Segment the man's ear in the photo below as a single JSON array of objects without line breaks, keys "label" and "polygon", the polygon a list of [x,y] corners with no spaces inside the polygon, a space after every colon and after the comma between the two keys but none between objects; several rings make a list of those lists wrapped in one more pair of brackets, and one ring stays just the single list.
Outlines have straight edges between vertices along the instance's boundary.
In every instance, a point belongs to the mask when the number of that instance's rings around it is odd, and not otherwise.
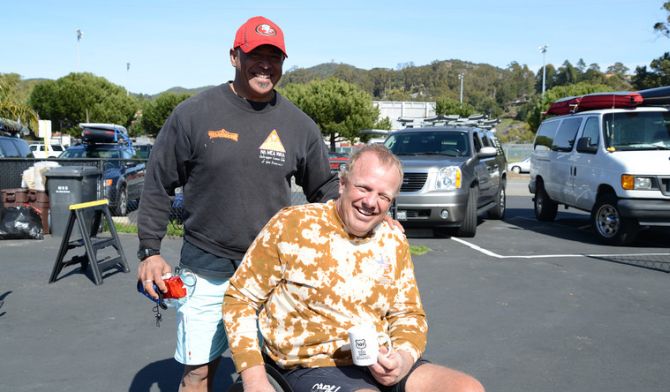
[{"label": "man's ear", "polygon": [[234,68],[237,68],[238,52],[236,49],[231,48],[229,52],[231,64]]}]

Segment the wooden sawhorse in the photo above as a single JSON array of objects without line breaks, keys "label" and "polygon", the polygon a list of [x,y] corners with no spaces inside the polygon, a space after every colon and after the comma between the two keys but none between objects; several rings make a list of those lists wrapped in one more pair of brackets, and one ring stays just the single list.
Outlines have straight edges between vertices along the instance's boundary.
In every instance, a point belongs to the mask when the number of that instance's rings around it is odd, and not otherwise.
[{"label": "wooden sawhorse", "polygon": [[[69,205],[70,215],[56,261],[51,272],[49,283],[54,283],[64,267],[80,263],[82,272],[90,267],[93,274],[93,278],[96,285],[103,284],[102,271],[117,266],[124,272],[130,272],[125,256],[108,207],[107,199]],[[101,260],[97,259],[97,251],[112,245],[118,253],[118,257],[107,257]],[[70,249],[84,246],[86,254],[74,257],[67,261],[63,260],[66,254]],[[111,233],[111,237],[101,238],[97,236],[103,215]],[[69,241],[76,221],[82,238],[77,240]],[[85,216],[85,211],[94,211],[92,222],[88,221]],[[92,225],[86,228],[88,222]]]}]

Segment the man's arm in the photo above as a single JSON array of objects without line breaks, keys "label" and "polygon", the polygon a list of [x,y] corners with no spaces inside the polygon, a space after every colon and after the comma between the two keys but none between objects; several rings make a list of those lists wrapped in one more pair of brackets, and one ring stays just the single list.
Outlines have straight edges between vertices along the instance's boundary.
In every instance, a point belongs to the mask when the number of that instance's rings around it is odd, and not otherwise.
[{"label": "man's arm", "polygon": [[397,383],[408,374],[415,361],[409,352],[402,350],[395,350],[387,354],[385,346],[380,350],[380,354],[377,363],[368,367],[373,377],[381,384],[387,386],[393,385]]},{"label": "man's arm", "polygon": [[143,190],[138,213],[138,235],[141,249],[160,249],[160,243],[165,234],[171,208],[170,195],[174,195],[174,189],[185,184],[186,178],[184,163],[190,156],[190,141],[181,125],[177,115],[173,113],[168,119],[162,128],[156,140],[150,156],[144,180]]},{"label": "man's arm", "polygon": [[386,316],[389,326],[389,333],[395,350],[408,352],[412,359],[412,364],[419,358],[425,349],[427,338],[427,325],[425,312],[422,306],[419,292],[414,273],[414,269],[410,254],[409,245],[405,238],[401,238],[397,253],[398,271],[395,281],[397,288],[397,293],[392,305]]},{"label": "man's arm", "polygon": [[246,369],[240,373],[243,383],[243,390],[246,392],[275,392],[275,390],[269,382],[267,374],[263,365],[257,365]]},{"label": "man's arm", "polygon": [[331,173],[328,157],[328,152],[317,126],[314,124],[315,129],[309,135],[317,135],[316,137],[312,137],[308,143],[305,159],[296,174],[296,183],[301,186],[306,197],[309,202],[324,202],[339,197],[339,182],[337,173]]},{"label": "man's arm", "polygon": [[[160,250],[161,241],[165,234],[171,207],[171,200],[169,195],[174,193],[174,189],[185,182],[185,174],[184,163],[190,155],[190,143],[185,131],[180,126],[177,116],[173,113],[163,126],[156,141],[148,162],[138,214],[138,235],[141,249],[149,249]],[[138,265],[138,280],[142,281],[148,294],[155,298],[159,296],[154,292],[152,281],[164,293],[167,289],[162,279],[163,274],[172,270],[170,266],[159,254],[147,258]]]},{"label": "man's arm", "polygon": [[258,340],[257,313],[266,302],[270,295],[281,282],[282,272],[278,247],[281,229],[286,224],[281,221],[282,211],[272,218],[262,230],[249,248],[240,266],[230,280],[230,284],[224,296],[223,311],[223,318],[233,360],[237,371],[243,374],[247,369],[264,364]]}]

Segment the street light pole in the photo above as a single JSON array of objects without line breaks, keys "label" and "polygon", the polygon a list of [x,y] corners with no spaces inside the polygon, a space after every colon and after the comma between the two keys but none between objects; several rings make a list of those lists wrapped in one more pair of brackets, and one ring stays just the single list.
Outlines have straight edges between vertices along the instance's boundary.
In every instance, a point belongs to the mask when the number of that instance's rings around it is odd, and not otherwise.
[{"label": "street light pole", "polygon": [[460,93],[459,98],[461,105],[463,102],[463,85],[464,75],[463,73],[459,73],[458,76],[460,83]]},{"label": "street light pole", "polygon": [[548,47],[546,44],[542,46],[539,49],[543,56],[543,68],[542,87],[542,99],[544,98],[546,81],[546,52]]},{"label": "street light pole", "polygon": [[83,32],[79,29],[76,30],[77,44],[76,48],[77,62],[77,72],[81,71],[80,70],[80,56],[79,45],[80,41],[83,36]]},{"label": "street light pole", "polygon": [[129,78],[130,62],[127,62],[126,64],[127,74],[126,79],[126,84],[127,96],[129,96],[129,85],[128,87]]}]

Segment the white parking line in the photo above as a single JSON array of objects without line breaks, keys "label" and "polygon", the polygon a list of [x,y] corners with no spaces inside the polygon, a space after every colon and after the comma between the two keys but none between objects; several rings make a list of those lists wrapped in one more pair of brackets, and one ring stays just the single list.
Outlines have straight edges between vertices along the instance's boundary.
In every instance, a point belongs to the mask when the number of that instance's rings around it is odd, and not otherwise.
[{"label": "white parking line", "polygon": [[517,258],[528,259],[551,258],[583,257],[611,257],[616,256],[620,257],[643,256],[670,256],[670,253],[643,253],[621,254],[556,254],[534,255],[501,255],[456,237],[451,237],[451,239],[469,247],[484,254],[495,258],[504,259]]}]

